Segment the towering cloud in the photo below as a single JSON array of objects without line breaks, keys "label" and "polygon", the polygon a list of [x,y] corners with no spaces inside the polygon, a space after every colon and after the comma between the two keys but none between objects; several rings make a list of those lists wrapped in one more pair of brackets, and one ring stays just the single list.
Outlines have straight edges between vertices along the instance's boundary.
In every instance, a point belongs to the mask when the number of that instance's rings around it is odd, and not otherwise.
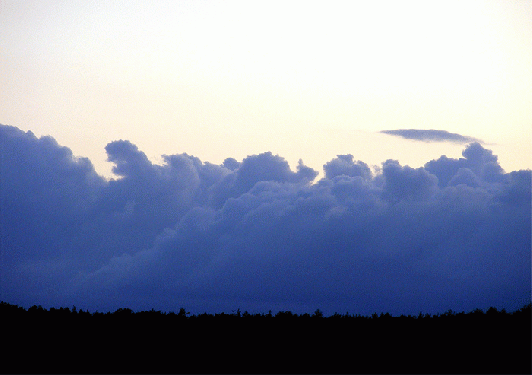
[{"label": "towering cloud", "polygon": [[462,154],[465,158],[453,159],[449,159],[445,155],[436,160],[433,160],[425,164],[425,169],[429,172],[437,176],[441,187],[447,186],[452,179],[456,177],[460,169],[463,169],[460,175],[471,172],[472,175],[479,177],[487,182],[502,182],[505,178],[504,172],[498,163],[498,158],[489,150],[485,149],[478,143],[472,143],[466,147]]},{"label": "towering cloud", "polygon": [[531,170],[504,173],[495,155],[475,142],[466,147],[460,160],[443,156],[415,169],[388,159],[377,174],[351,155],[340,155],[324,165],[325,178],[314,182],[318,173],[301,162],[294,173],[284,158],[268,153],[250,156],[241,161],[229,158],[221,165],[212,165],[187,154],[165,155],[165,165],[153,165],[139,149],[128,141],[114,141],[105,148],[119,178],[108,182],[96,174],[89,160],[72,158],[72,153],[49,137],[39,138],[13,127],[0,126],[0,141],[2,146],[1,185],[1,300],[22,305],[71,306],[103,311],[119,308],[177,310],[180,306],[194,312],[244,310],[263,312],[270,310],[314,311],[318,307],[328,314],[347,311],[364,314],[385,311],[395,314],[471,309],[478,307],[518,308],[530,300],[531,284]]}]

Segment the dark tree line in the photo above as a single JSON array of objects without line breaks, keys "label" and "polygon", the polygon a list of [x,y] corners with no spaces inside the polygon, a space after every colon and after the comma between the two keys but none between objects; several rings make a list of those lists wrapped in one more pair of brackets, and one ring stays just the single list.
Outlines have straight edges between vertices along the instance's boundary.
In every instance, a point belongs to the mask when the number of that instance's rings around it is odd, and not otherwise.
[{"label": "dark tree line", "polygon": [[402,315],[395,317],[389,313],[374,313],[370,316],[364,316],[347,312],[343,314],[335,312],[332,316],[325,317],[322,311],[318,309],[312,314],[307,313],[299,314],[288,311],[279,311],[274,315],[270,310],[267,314],[263,313],[252,314],[246,311],[242,312],[239,308],[231,313],[226,312],[211,314],[205,313],[193,315],[184,308],[180,308],[178,312],[165,312],[154,310],[135,312],[129,308],[120,308],[113,312],[93,312],[78,310],[76,306],[55,308],[53,307],[48,310],[39,305],[33,305],[28,309],[0,301],[0,314],[1,318],[46,317],[56,317],[60,318],[73,317],[86,318],[90,316],[97,318],[106,317],[121,318],[132,317],[157,319],[164,316],[169,320],[176,318],[186,318],[190,320],[201,319],[213,319],[222,320],[238,318],[253,319],[275,318],[279,320],[294,319],[304,320],[310,318],[323,318],[331,320],[340,319],[375,320],[384,320],[390,318],[398,318],[402,320],[417,320],[430,319],[435,320],[456,319],[465,319],[469,320],[480,319],[512,319],[531,316],[531,307],[530,303],[515,311],[508,313],[505,309],[499,310],[495,307],[491,307],[485,311],[478,308],[469,312],[457,312],[450,310],[443,313],[431,314],[421,312],[417,315]]},{"label": "dark tree line", "polygon": [[297,314],[287,311],[252,314],[238,309],[230,313],[192,315],[182,308],[177,312],[145,311],[135,312],[127,308],[121,308],[113,312],[90,312],[75,308],[45,308],[35,305],[28,309],[2,302],[0,308],[4,346],[2,364],[3,373],[487,373],[531,373],[531,304],[512,312],[491,308],[486,311],[478,309],[466,313],[449,311],[444,313],[393,316],[387,313],[364,316],[349,313],[326,316],[318,309],[314,313]]}]

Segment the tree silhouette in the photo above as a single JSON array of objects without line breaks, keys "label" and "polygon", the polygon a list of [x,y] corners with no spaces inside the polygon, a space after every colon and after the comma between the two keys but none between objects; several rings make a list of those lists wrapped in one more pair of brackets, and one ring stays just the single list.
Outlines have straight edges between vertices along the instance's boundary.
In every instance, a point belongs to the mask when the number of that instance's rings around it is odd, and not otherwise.
[{"label": "tree silhouette", "polygon": [[[493,307],[485,311],[476,309],[468,313],[455,313],[449,310],[442,314],[394,317],[388,313],[374,313],[370,317],[336,313],[327,318],[319,308],[311,315],[280,311],[276,314],[252,314],[243,312],[192,315],[181,307],[177,314],[153,310],[136,312],[128,308],[119,308],[114,313],[90,312],[75,308],[45,308],[34,305],[27,309],[0,302],[0,319],[17,328],[3,331],[3,341],[9,344],[3,352],[2,371],[11,373],[80,372],[73,363],[84,366],[81,372],[124,372],[139,373],[169,372],[163,366],[171,364],[173,372],[206,373],[233,372],[282,372],[419,373],[531,373],[531,304],[510,313]],[[18,350],[23,347],[25,355],[35,359],[30,361],[16,361]],[[294,361],[294,352],[304,353],[305,361]],[[197,362],[198,353],[215,360]],[[135,359],[126,363],[112,360],[127,357]],[[57,353],[70,360],[57,362]],[[247,360],[227,361],[236,355]],[[411,361],[412,353],[423,360]],[[258,362],[262,367],[258,369],[252,366]],[[93,344],[93,340],[86,338],[97,338],[98,344]]]}]

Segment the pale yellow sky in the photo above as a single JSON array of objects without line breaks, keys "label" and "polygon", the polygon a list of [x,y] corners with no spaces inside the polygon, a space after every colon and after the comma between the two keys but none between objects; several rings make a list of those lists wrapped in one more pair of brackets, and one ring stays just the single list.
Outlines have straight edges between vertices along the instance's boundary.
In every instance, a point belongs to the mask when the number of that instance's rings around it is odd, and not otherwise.
[{"label": "pale yellow sky", "polygon": [[375,165],[391,157],[414,167],[440,156],[459,157],[465,144],[413,142],[377,132],[392,129],[439,129],[483,139],[507,171],[532,167],[532,1],[263,1],[24,1],[0,0],[0,123],[32,131],[37,135],[53,135],[60,144],[70,147],[76,155],[89,157],[100,173],[109,176],[111,167],[106,161],[104,146],[115,139],[129,139],[156,162],[161,154],[188,153],[215,164],[228,157],[243,158],[248,155],[268,151],[284,156],[294,168],[299,158],[317,170],[337,154],[352,154],[358,159]]}]

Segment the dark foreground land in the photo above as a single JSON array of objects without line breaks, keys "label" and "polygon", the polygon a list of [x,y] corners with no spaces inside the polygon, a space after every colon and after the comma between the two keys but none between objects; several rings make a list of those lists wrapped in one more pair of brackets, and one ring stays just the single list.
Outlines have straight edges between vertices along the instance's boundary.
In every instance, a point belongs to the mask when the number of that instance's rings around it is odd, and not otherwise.
[{"label": "dark foreground land", "polygon": [[367,317],[346,314],[324,317],[318,310],[312,315],[281,312],[274,315],[241,313],[208,315],[204,314],[191,316],[181,309],[179,313],[162,313],[154,310],[135,313],[128,309],[120,309],[112,313],[91,313],[65,308],[48,310],[35,306],[25,309],[2,302],[0,306],[0,319],[2,328],[1,373],[306,373],[489,373],[494,374],[531,373],[531,304],[511,313],[492,308],[487,311],[477,310],[467,313],[448,312],[444,314],[394,317],[384,314]]}]

